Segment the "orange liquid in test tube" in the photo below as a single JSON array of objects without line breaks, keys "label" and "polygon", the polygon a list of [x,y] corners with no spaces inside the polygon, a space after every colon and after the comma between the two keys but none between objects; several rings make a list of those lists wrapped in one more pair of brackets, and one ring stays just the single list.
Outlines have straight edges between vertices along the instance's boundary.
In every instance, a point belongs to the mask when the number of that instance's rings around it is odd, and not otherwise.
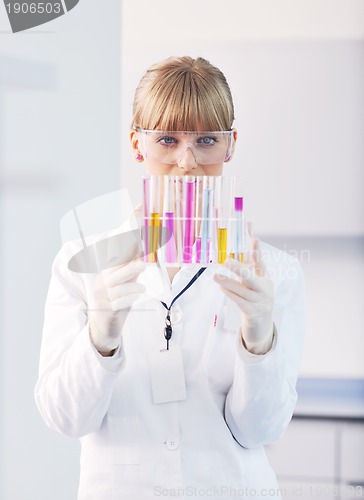
[{"label": "orange liquid in test tube", "polygon": [[161,221],[159,213],[151,213],[150,223],[149,240],[149,249],[148,262],[157,262],[157,251],[160,245],[160,235]]}]

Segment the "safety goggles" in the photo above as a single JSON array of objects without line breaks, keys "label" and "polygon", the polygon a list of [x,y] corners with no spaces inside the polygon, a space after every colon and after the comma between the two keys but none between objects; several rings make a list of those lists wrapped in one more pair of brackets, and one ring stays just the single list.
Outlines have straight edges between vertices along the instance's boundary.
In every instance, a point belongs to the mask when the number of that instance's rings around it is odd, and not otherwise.
[{"label": "safety goggles", "polygon": [[175,132],[171,131],[148,130],[137,128],[137,131],[140,135],[140,149],[145,159],[152,159],[162,164],[177,164],[181,161],[187,150],[191,150],[197,164],[205,165],[225,162],[230,159],[233,142],[233,131],[179,131]]}]

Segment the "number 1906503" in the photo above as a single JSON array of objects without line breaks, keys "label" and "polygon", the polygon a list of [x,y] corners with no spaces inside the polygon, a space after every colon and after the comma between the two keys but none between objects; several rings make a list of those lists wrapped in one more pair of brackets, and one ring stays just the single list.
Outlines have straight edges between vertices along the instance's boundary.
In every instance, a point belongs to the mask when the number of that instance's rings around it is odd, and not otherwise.
[{"label": "number 1906503", "polygon": [[45,13],[50,14],[59,14],[63,12],[61,3],[31,2],[18,2],[11,4],[12,3],[5,4],[9,14],[41,14]]}]

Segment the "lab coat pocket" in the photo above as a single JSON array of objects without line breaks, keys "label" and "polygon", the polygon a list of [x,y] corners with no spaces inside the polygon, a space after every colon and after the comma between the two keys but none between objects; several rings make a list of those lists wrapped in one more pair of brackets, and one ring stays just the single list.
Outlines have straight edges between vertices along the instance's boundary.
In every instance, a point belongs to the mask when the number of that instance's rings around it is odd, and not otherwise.
[{"label": "lab coat pocket", "polygon": [[108,416],[110,432],[110,443],[112,451],[112,462],[114,465],[133,464],[140,464],[140,426],[139,419],[134,416]]}]

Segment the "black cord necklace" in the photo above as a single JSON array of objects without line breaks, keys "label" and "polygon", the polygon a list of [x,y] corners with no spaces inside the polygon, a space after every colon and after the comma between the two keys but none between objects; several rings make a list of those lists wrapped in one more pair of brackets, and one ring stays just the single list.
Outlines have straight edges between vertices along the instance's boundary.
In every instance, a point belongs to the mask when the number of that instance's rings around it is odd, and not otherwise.
[{"label": "black cord necklace", "polygon": [[165,322],[164,336],[167,342],[167,350],[169,350],[169,341],[172,336],[172,327],[170,315],[171,308],[176,301],[187,289],[191,287],[193,283],[197,280],[206,269],[207,268],[201,268],[192,278],[188,283],[183,289],[183,290],[176,295],[173,299],[169,306],[161,300],[161,303],[167,311]]}]

